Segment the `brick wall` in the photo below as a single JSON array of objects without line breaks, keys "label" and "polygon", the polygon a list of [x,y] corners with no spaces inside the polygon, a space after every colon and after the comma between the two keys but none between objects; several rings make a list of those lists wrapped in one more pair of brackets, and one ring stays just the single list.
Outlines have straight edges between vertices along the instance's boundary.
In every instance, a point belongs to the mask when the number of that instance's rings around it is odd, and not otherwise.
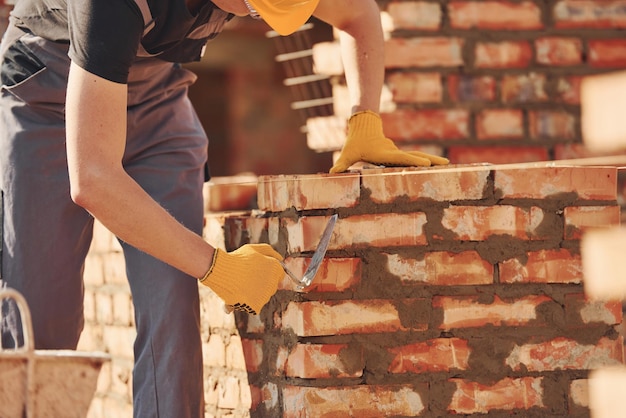
[{"label": "brick wall", "polygon": [[268,242],[287,255],[286,264],[296,273],[304,271],[329,214],[340,214],[325,261],[311,290],[298,293],[286,277],[275,297],[259,317],[236,314],[252,391],[252,416],[266,417],[379,416],[470,416],[494,413],[541,417],[589,416],[586,379],[590,368],[623,363],[623,340],[617,330],[622,321],[621,303],[587,301],[583,291],[579,240],[585,228],[619,224],[619,210],[616,201],[617,169],[600,167],[498,166],[482,165],[429,170],[377,169],[333,177],[324,175],[260,177],[259,186],[259,213],[220,215],[227,250],[249,242]]},{"label": "brick wall", "polygon": [[[562,0],[488,1],[458,0],[408,1],[380,1],[386,35],[386,89],[382,107],[385,132],[403,148],[424,148],[428,151],[447,156],[455,163],[508,163],[584,157],[590,155],[582,146],[580,119],[580,84],[585,75],[626,69],[626,41],[622,35],[626,24],[626,1]],[[339,120],[309,120],[311,126],[333,125],[340,132],[336,135],[317,135],[314,128],[309,138],[310,147],[317,149],[339,149],[343,140],[342,130],[349,111],[337,42],[316,44],[315,48],[315,71],[334,76],[335,112]]]}]

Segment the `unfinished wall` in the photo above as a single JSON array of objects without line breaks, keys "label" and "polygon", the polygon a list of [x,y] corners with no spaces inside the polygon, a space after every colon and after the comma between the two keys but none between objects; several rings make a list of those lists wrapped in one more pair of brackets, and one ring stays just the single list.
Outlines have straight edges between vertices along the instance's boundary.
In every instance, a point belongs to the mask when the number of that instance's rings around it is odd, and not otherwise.
[{"label": "unfinished wall", "polygon": [[585,227],[618,224],[615,168],[474,166],[424,170],[377,169],[333,177],[323,175],[261,177],[259,187],[259,214],[234,214],[224,218],[225,245],[229,250],[248,242],[268,242],[288,255],[287,263],[294,272],[303,272],[329,214],[340,214],[325,262],[313,287],[306,293],[295,292],[288,278],[260,317],[236,314],[252,390],[252,415],[261,417],[384,416],[442,416],[516,413],[537,417],[588,416],[585,380],[590,369],[623,362],[623,339],[615,329],[622,321],[621,303],[588,303],[583,294],[579,240]]},{"label": "unfinished wall", "polygon": [[[386,34],[386,93],[383,105],[385,133],[406,148],[424,147],[429,151],[449,157],[453,163],[505,163],[575,158],[588,155],[582,147],[580,123],[580,83],[585,75],[626,69],[626,41],[622,33],[626,25],[626,1],[560,0],[488,1],[458,0],[397,1],[379,0]],[[309,145],[315,149],[338,149],[343,141],[342,128],[349,111],[337,43],[319,43],[314,47],[316,72],[334,75],[336,120],[310,120],[310,126],[317,126],[309,137]],[[338,135],[328,135],[328,125],[337,127]]]}]

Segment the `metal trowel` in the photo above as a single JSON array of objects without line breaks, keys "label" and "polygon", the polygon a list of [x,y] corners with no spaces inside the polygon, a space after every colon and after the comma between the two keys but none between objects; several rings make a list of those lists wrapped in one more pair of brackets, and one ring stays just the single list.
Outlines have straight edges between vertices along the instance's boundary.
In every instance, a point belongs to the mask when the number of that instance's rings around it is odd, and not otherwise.
[{"label": "metal trowel", "polygon": [[[292,280],[296,285],[298,291],[302,290],[311,285],[312,282],[325,256],[338,215],[334,214],[330,218],[321,236],[319,243],[303,276],[299,278],[292,272],[288,269],[283,261],[279,261],[285,272]],[[233,312],[234,308],[232,305],[225,305],[224,308],[227,314]]]}]

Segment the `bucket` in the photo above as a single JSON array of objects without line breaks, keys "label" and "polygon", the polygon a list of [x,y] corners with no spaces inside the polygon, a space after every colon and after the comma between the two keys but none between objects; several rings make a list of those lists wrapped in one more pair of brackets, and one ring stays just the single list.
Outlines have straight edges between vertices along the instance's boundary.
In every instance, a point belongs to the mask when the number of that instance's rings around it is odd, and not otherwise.
[{"label": "bucket", "polygon": [[[83,418],[87,415],[97,384],[98,377],[103,363],[110,360],[110,355],[100,352],[83,352],[71,350],[35,350],[30,312],[23,296],[13,288],[0,289],[0,303],[7,299],[13,299],[18,307],[22,323],[24,343],[22,347],[14,349],[6,349],[0,346],[0,418]],[[3,314],[0,309],[0,322]]]}]

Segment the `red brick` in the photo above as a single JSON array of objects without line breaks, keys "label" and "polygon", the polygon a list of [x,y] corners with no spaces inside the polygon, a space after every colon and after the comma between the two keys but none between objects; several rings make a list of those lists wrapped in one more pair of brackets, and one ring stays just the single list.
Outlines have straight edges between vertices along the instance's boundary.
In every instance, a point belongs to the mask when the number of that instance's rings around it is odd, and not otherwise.
[{"label": "red brick", "polygon": [[529,295],[510,302],[504,301],[496,296],[491,303],[481,303],[477,297],[433,297],[433,307],[443,309],[443,320],[438,328],[446,330],[461,328],[476,328],[488,325],[499,326],[521,326],[537,319],[536,308],[543,303],[551,301],[550,297]]},{"label": "red brick", "polygon": [[422,383],[407,385],[374,386],[368,385],[333,387],[304,387],[288,386],[283,389],[283,418],[302,418],[304,410],[307,418],[351,417],[368,418],[376,418],[384,416],[418,416],[425,410],[426,406],[420,394],[427,392],[427,383]]},{"label": "red brick", "polygon": [[363,187],[370,191],[370,199],[377,203],[391,203],[399,198],[407,198],[411,201],[417,201],[421,199],[428,199],[436,201],[473,200],[484,199],[490,174],[488,169],[479,169],[471,171],[436,169],[426,170],[390,168],[386,169],[376,169],[370,170],[372,175],[364,175],[362,181]]},{"label": "red brick", "polygon": [[264,242],[263,238],[267,233],[269,222],[267,218],[256,217],[252,216],[235,215],[229,217],[224,220],[224,240],[228,250],[240,247],[248,241],[254,243]]},{"label": "red brick", "polygon": [[475,66],[479,68],[524,68],[528,67],[532,59],[532,50],[529,43],[525,41],[504,41],[500,42],[483,42],[477,43],[475,50]]},{"label": "red brick", "polygon": [[568,139],[573,139],[577,137],[576,126],[576,119],[574,115],[563,111],[533,111],[529,113],[529,128],[531,137],[537,139],[557,139],[561,140]]},{"label": "red brick", "polygon": [[438,103],[442,101],[442,87],[441,74],[436,73],[397,72],[388,74],[386,79],[386,83],[392,94],[393,101],[397,103]]},{"label": "red brick", "polygon": [[571,409],[573,407],[580,407],[589,408],[588,379],[577,379],[570,382],[568,401]]},{"label": "red brick", "polygon": [[500,282],[509,284],[518,283],[575,283],[577,284],[582,282],[582,268],[580,255],[571,253],[565,249],[558,250],[547,250],[535,251],[527,253],[527,260],[523,264],[519,259],[513,258],[500,263]]},{"label": "red brick", "polygon": [[535,40],[535,46],[537,57],[537,63],[549,66],[564,66],[582,64],[582,42],[579,38],[557,37],[542,37]]},{"label": "red brick", "polygon": [[506,365],[515,371],[536,372],[563,370],[585,370],[607,366],[615,366],[623,363],[623,341],[622,337],[612,340],[603,336],[596,344],[584,344],[574,340],[563,337],[559,337],[552,340],[534,344],[516,345],[506,360]]},{"label": "red brick", "polygon": [[253,373],[259,371],[264,358],[263,345],[264,345],[262,340],[254,340],[250,339],[242,338],[241,343],[246,365],[246,370]]},{"label": "red brick", "polygon": [[492,410],[504,410],[527,409],[535,407],[543,407],[543,377],[523,377],[521,378],[506,378],[492,385],[487,385],[460,379],[451,379],[450,381],[456,383],[457,387],[450,404],[448,410],[458,414],[477,414],[488,413]]},{"label": "red brick", "polygon": [[440,6],[436,3],[432,3],[424,1],[411,1],[403,2],[393,1],[387,6],[387,11],[392,20],[393,26],[392,30],[406,29],[411,30],[426,30],[435,31],[439,29],[441,24],[442,14]]},{"label": "red brick", "polygon": [[620,222],[620,206],[580,206],[578,207],[568,207],[564,209],[565,225],[565,239],[580,239],[585,229],[592,227],[600,227],[619,226]]},{"label": "red brick", "polygon": [[[329,250],[361,247],[376,247],[425,245],[427,241],[423,228],[427,220],[425,214],[420,212],[415,212],[404,214],[388,213],[359,215],[337,220],[329,245]],[[327,217],[305,216],[295,221],[291,219],[283,219],[284,225],[286,229],[288,250],[290,254],[315,250],[327,221]]]},{"label": "red brick", "polygon": [[468,137],[469,133],[469,111],[462,109],[451,109],[447,110],[399,110],[392,113],[384,113],[381,115],[386,135],[389,137],[398,141],[432,139],[463,139]]},{"label": "red brick", "polygon": [[451,146],[448,150],[448,158],[452,164],[467,164],[480,163],[503,164],[544,161],[550,160],[547,147],[535,146],[521,146],[517,147],[501,146]]},{"label": "red brick", "polygon": [[[363,369],[365,365],[362,351],[359,353],[352,349],[346,344],[297,344],[289,354],[285,368],[285,374],[289,377],[295,377],[309,379],[357,377],[362,376]],[[343,355],[350,356],[348,366],[342,358]],[[358,368],[354,366],[355,362],[362,365]]]},{"label": "red brick", "polygon": [[315,174],[317,175],[269,176],[263,176],[259,177],[258,198],[259,209],[266,211],[281,211],[293,207],[297,210],[334,208],[343,207],[351,207],[357,204],[360,193],[359,177],[354,175],[334,176],[326,174]]},{"label": "red brick", "polygon": [[483,259],[477,251],[467,251],[459,253],[443,252],[436,252],[427,252],[422,260],[406,258],[396,254],[384,254],[387,258],[387,268],[390,273],[399,277],[403,284],[409,285],[414,284],[422,284],[448,286],[471,285],[484,285],[493,283],[494,266]]},{"label": "red brick", "polygon": [[[339,292],[354,288],[361,281],[361,260],[358,258],[325,258],[322,261],[318,271],[310,287],[308,287],[303,291],[310,292]],[[288,257],[285,261],[287,268],[298,277],[302,277],[311,262],[311,258],[297,257]],[[297,285],[286,275],[283,280],[279,285],[279,289],[297,291]]]},{"label": "red brick", "polygon": [[435,339],[394,348],[389,350],[390,354],[394,356],[392,361],[388,369],[389,373],[414,373],[437,372],[455,370],[467,370],[469,366],[469,359],[471,351],[466,340],[455,338],[438,338]]},{"label": "red brick", "polygon": [[496,94],[496,82],[494,77],[490,76],[451,75],[447,77],[448,89],[450,97],[453,101],[467,102],[476,101],[491,101],[495,100]]},{"label": "red brick", "polygon": [[546,75],[536,73],[532,73],[517,75],[503,75],[500,88],[503,103],[511,103],[544,102],[548,100],[548,96],[546,92]]},{"label": "red brick", "polygon": [[251,175],[237,175],[239,176],[221,177],[213,177],[210,182],[205,183],[203,191],[205,211],[219,211],[248,210],[254,208],[257,202],[257,176]]},{"label": "red brick", "polygon": [[583,0],[561,0],[556,3],[553,10],[553,14],[556,28],[594,28],[607,30],[613,28],[626,28],[626,1],[622,0],[605,1]]},{"label": "red brick", "polygon": [[606,40],[592,40],[588,41],[589,57],[589,62],[591,66],[604,68],[607,67],[612,67],[619,68],[626,67],[626,40],[620,39],[608,39]]},{"label": "red brick", "polygon": [[462,54],[464,40],[460,38],[430,37],[422,38],[393,38],[386,41],[385,52],[385,68],[399,68],[416,67],[420,68],[435,67],[452,67],[464,65]]},{"label": "red brick", "polygon": [[397,305],[387,300],[353,300],[355,301],[299,302],[291,302],[283,313],[282,322],[283,329],[291,329],[298,336],[302,337],[332,335],[343,335],[357,333],[369,333],[392,332],[410,329],[416,329],[423,330],[427,328],[427,322],[420,324],[403,325]]},{"label": "red brick", "polygon": [[565,312],[570,322],[575,321],[571,326],[579,327],[591,324],[598,324],[617,325],[622,324],[623,318],[622,305],[621,301],[611,300],[613,301],[599,301],[593,300],[583,293],[567,294],[565,300]]},{"label": "red brick", "polygon": [[569,104],[580,105],[580,100],[581,84],[584,77],[582,76],[566,76],[558,78],[556,94],[556,98],[560,101],[564,103]]},{"label": "red brick", "polygon": [[541,11],[537,5],[530,1],[517,2],[501,1],[483,1],[479,2],[471,1],[454,1],[448,4],[448,13],[450,17],[450,24],[453,29],[471,29],[476,28],[480,29],[501,30],[526,30],[539,29],[543,28],[543,24],[541,20]]},{"label": "red brick", "polygon": [[464,241],[481,241],[496,235],[508,235],[520,239],[542,239],[541,232],[538,228],[544,216],[540,208],[534,207],[527,209],[513,206],[503,205],[501,206],[454,206],[444,209],[441,223],[443,227],[454,233],[457,240]]},{"label": "red brick", "polygon": [[563,193],[576,193],[579,199],[590,200],[616,200],[617,170],[611,167],[536,167],[538,168],[508,169],[495,170],[494,186],[501,194],[503,198],[521,198],[542,199]]},{"label": "red brick", "polygon": [[524,124],[522,111],[517,109],[484,109],[476,116],[476,125],[477,137],[482,140],[503,139],[518,139],[523,137],[524,133]]}]

